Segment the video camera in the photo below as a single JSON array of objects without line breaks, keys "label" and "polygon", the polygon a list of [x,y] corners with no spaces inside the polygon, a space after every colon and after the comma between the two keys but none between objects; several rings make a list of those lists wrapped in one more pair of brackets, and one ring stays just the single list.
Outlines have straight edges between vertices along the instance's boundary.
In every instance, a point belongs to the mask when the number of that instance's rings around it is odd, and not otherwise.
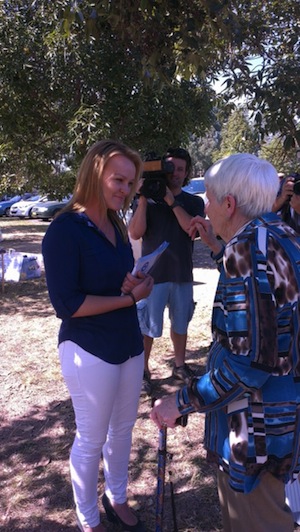
[{"label": "video camera", "polygon": [[297,195],[300,195],[300,174],[298,173],[293,173],[288,176],[294,178],[293,193]]},{"label": "video camera", "polygon": [[143,184],[140,190],[140,194],[147,198],[151,198],[155,201],[162,201],[166,194],[166,190],[167,184],[166,178],[168,174],[174,174],[174,164],[170,161],[168,161],[163,158],[159,158],[152,154],[149,154],[145,159],[143,166],[143,174],[142,176],[144,180]]}]

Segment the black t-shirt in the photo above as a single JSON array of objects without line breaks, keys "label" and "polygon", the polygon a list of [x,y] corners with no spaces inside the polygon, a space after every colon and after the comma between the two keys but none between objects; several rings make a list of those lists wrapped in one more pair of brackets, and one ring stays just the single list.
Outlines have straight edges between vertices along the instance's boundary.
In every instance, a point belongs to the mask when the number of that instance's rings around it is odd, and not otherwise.
[{"label": "black t-shirt", "polygon": [[[192,255],[193,251],[193,242],[186,232],[181,228],[173,211],[164,201],[155,203],[153,200],[148,200],[147,211],[147,229],[143,237],[142,246],[142,256],[147,255],[153,251],[164,241],[169,242],[169,246],[159,259],[150,272],[153,277],[156,284],[166,282],[193,282],[193,271]],[[202,198],[182,191],[175,199],[183,207],[186,212],[192,216],[200,215],[204,217],[204,202]]]}]

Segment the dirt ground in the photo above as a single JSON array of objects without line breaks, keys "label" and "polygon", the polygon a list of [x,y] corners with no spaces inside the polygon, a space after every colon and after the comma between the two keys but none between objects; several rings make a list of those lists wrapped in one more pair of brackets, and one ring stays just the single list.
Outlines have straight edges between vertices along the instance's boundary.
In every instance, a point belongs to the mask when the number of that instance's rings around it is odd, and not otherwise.
[{"label": "dirt ground", "polygon": [[[57,356],[57,335],[59,323],[49,302],[44,275],[40,279],[5,284],[4,291],[0,296],[0,355],[1,359],[0,436],[1,467],[0,474],[0,527],[3,532],[71,532],[77,530],[69,475],[68,458],[74,434],[74,417],[69,397],[61,376]],[[167,435],[168,457],[166,476],[164,519],[164,532],[175,532],[171,500],[171,486],[173,486],[178,532],[209,532],[222,530],[214,470],[207,465],[203,448],[203,416],[196,414],[189,417],[187,426],[169,430]],[[141,395],[137,422],[134,429],[130,466],[128,494],[130,503],[147,526],[149,532],[155,531],[156,509],[158,431],[149,418],[151,399]],[[210,344],[210,315],[218,273],[205,246],[199,241],[195,243],[194,262],[194,294],[197,305],[190,327],[187,354],[187,361],[200,375],[204,370],[207,352]],[[0,247],[30,253],[40,253],[41,239],[49,223],[0,219],[0,225],[4,238]],[[166,317],[163,337],[155,341],[151,361],[155,396],[159,397],[177,389],[170,376],[173,362],[168,321]],[[118,529],[107,522],[100,503],[101,516],[108,532]],[[103,491],[103,477],[100,466],[99,485],[99,500]]]}]

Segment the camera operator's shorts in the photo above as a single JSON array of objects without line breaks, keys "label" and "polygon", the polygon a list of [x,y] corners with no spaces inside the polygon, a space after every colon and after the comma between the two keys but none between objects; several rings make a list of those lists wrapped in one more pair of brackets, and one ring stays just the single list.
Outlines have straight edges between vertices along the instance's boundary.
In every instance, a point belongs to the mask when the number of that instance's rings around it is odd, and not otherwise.
[{"label": "camera operator's shorts", "polygon": [[193,299],[193,283],[178,283],[168,282],[154,285],[151,293],[148,298],[140,301],[137,304],[139,322],[142,334],[154,338],[161,337],[163,331],[164,311],[167,306],[169,312],[169,317],[173,331],[178,334],[187,334],[188,325],[193,315],[195,307],[195,303]]}]

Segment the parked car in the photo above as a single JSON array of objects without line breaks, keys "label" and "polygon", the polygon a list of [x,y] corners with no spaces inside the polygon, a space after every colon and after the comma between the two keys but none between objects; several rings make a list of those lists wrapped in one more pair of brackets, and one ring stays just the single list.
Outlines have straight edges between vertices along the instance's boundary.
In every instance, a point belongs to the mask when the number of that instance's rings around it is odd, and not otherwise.
[{"label": "parked car", "polygon": [[10,214],[10,207],[15,203],[21,200],[21,195],[17,195],[8,199],[2,200],[0,203],[0,216],[9,216]]},{"label": "parked car", "polygon": [[10,194],[4,194],[0,196],[0,202],[6,201],[11,199],[11,198],[16,195],[14,194],[15,195]]},{"label": "parked car", "polygon": [[31,218],[32,209],[35,204],[42,201],[46,201],[48,196],[44,196],[36,194],[37,195],[33,195],[25,200],[21,200],[13,204],[10,208],[10,216],[21,218],[27,218],[25,217]]},{"label": "parked car", "polygon": [[202,177],[197,177],[199,178],[194,178],[190,180],[190,182],[185,186],[181,189],[187,192],[201,197],[205,202],[206,198],[206,193],[205,189],[204,178]]},{"label": "parked car", "polygon": [[60,201],[56,200],[45,201],[43,202],[39,202],[32,207],[31,216],[33,218],[46,220],[47,221],[51,219],[67,204],[70,199],[70,196],[64,198]]}]

